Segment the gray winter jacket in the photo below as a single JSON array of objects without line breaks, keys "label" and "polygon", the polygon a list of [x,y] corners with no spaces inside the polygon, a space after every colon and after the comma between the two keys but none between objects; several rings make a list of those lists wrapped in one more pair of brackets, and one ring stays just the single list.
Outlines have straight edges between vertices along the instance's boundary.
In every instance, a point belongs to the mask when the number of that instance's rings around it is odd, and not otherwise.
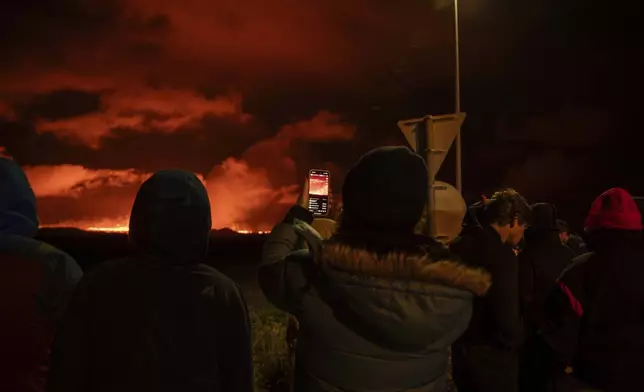
[{"label": "gray winter jacket", "polygon": [[[491,284],[487,272],[462,265],[438,243],[427,237],[410,234],[376,239],[370,235],[337,234],[323,244],[308,225],[313,219],[304,208],[292,207],[285,220],[274,228],[265,245],[259,280],[266,297],[278,307],[296,316],[300,324],[296,357],[295,390],[304,392],[331,391],[365,392],[370,391],[424,392],[445,391],[448,346],[466,329],[471,316],[473,296],[484,294]],[[296,250],[299,236],[303,233],[314,244],[307,250]]]}]

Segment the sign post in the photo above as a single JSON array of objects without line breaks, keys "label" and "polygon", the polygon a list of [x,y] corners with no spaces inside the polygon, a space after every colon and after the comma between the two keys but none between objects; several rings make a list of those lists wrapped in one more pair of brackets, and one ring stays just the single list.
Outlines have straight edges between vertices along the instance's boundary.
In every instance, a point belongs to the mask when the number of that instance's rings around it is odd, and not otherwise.
[{"label": "sign post", "polygon": [[455,139],[460,133],[460,129],[465,117],[465,113],[457,113],[453,114],[434,116],[430,115],[419,118],[399,121],[398,125],[412,149],[423,157],[428,167],[428,179],[430,186],[427,204],[427,232],[433,236],[437,236],[438,221],[437,223],[435,214],[436,208],[435,202],[436,198],[435,177],[443,163],[448,152]]}]

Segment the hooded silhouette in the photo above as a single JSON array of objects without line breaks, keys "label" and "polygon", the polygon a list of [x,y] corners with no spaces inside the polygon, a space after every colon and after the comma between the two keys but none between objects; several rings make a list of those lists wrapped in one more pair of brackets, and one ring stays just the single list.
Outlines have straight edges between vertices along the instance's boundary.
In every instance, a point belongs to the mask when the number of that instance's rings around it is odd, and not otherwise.
[{"label": "hooded silhouette", "polygon": [[211,227],[210,203],[205,188],[194,174],[181,171],[167,170],[158,172],[142,184],[135,200],[130,219],[130,239],[134,252],[129,258],[102,263],[90,271],[80,283],[55,344],[49,390],[59,392],[91,392],[177,391],[188,392],[235,391],[252,392],[252,367],[249,322],[245,303],[237,286],[229,279],[210,266],[205,265]]},{"label": "hooded silhouette", "polygon": [[48,371],[49,353],[57,323],[61,318],[74,287],[82,275],[81,269],[69,255],[49,245],[34,239],[38,231],[38,222],[35,196],[23,171],[14,161],[0,157],[0,368],[2,372],[0,379],[0,391],[35,392],[44,390]]},{"label": "hooded silhouette", "polygon": [[644,274],[644,248],[642,242],[642,221],[640,211],[629,193],[619,188],[613,188],[601,194],[592,204],[585,222],[585,229],[589,240],[588,245],[591,251],[574,259],[571,265],[563,272],[547,299],[544,311],[545,318],[542,329],[546,341],[554,354],[555,368],[562,374],[565,366],[574,368],[574,376],[589,384],[606,392],[633,390],[641,389],[644,382],[644,286],[641,281]]}]

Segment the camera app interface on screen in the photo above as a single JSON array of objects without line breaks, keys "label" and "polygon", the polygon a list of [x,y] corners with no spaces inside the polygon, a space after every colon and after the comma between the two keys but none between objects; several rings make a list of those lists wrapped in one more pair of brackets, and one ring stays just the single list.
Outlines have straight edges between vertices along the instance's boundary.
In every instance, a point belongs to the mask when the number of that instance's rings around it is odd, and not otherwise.
[{"label": "camera app interface on screen", "polygon": [[309,210],[315,215],[328,215],[329,188],[329,172],[321,170],[311,170],[309,176]]}]

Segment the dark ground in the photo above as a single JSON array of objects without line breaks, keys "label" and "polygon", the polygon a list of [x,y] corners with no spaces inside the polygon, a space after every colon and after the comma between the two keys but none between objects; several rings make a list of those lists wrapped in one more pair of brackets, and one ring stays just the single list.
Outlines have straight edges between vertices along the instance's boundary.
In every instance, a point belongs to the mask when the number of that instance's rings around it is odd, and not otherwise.
[{"label": "dark ground", "polygon": [[[256,271],[261,259],[261,251],[265,235],[241,234],[228,230],[212,231],[207,264],[216,268],[236,281],[249,296],[248,300],[263,300],[263,296],[257,297]],[[38,238],[70,254],[85,271],[102,262],[127,256],[131,250],[128,243],[127,234],[116,233],[90,232],[74,229],[45,228],[40,230]]]},{"label": "dark ground", "polygon": [[[126,234],[117,233],[89,232],[71,228],[45,228],[40,230],[38,238],[63,250],[75,258],[84,271],[98,263],[108,260],[127,256],[130,250]],[[208,257],[208,264],[223,270],[230,267],[243,265],[250,267],[258,265],[261,257],[261,248],[266,235],[240,234],[228,230],[212,231],[210,243],[210,249]]]}]

